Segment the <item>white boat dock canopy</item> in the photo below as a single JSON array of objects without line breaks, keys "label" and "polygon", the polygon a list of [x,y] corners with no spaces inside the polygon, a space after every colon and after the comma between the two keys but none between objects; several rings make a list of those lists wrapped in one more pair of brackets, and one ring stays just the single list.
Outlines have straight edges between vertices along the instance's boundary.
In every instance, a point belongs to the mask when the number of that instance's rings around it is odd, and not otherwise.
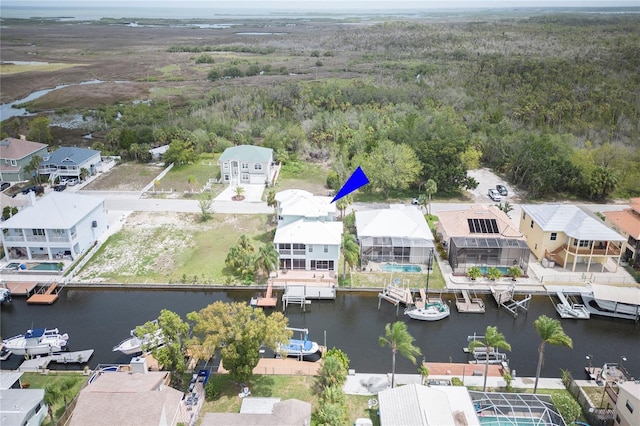
[{"label": "white boat dock canopy", "polygon": [[640,305],[640,289],[636,288],[611,286],[603,285],[591,284],[594,298],[597,299],[633,305]]}]

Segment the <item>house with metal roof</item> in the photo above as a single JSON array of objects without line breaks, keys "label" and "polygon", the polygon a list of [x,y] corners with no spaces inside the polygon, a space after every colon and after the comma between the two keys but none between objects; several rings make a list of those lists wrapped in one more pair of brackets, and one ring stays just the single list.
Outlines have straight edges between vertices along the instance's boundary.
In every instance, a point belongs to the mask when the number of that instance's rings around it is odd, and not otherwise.
[{"label": "house with metal roof", "polygon": [[471,266],[507,268],[516,265],[526,274],[530,252],[523,235],[509,217],[496,206],[473,205],[468,209],[440,212],[435,226],[437,234],[448,253],[448,257],[454,273],[465,274]]},{"label": "house with metal roof", "polygon": [[536,258],[543,263],[552,262],[556,265],[572,271],[599,272],[616,272],[620,263],[622,243],[627,239],[609,227],[598,217],[589,211],[574,205],[566,204],[537,204],[535,205],[523,205],[519,224],[519,228],[525,237],[529,247]]},{"label": "house with metal roof", "polygon": [[476,411],[466,388],[455,386],[435,386],[429,387],[414,383],[403,386],[388,389],[378,393],[380,426],[439,426],[443,425],[460,426],[479,426],[480,424],[476,415]]},{"label": "house with metal roof", "polygon": [[46,157],[48,153],[47,149],[48,145],[36,142],[12,138],[6,138],[0,141],[0,181],[17,182],[31,179],[33,177],[30,171],[24,169],[29,164],[33,157],[38,156],[42,158]]},{"label": "house with metal roof", "polygon": [[39,426],[44,420],[47,414],[47,406],[44,402],[44,389],[15,389],[12,388],[0,390],[0,424],[5,425]]},{"label": "house with metal roof", "polygon": [[398,205],[392,205],[387,209],[380,209],[360,211],[355,211],[357,236],[361,251],[360,258],[363,266],[370,262],[391,262],[405,264],[427,264],[434,248],[434,239],[426,221],[419,209],[414,206]]},{"label": "house with metal roof", "polygon": [[628,261],[636,267],[640,267],[640,198],[634,198],[630,200],[630,208],[624,209],[620,211],[612,211],[604,212],[605,218],[605,222],[627,239],[623,244],[622,248],[623,254],[623,260]]},{"label": "house with metal roof", "polygon": [[47,176],[52,183],[57,178],[74,178],[80,180],[81,173],[82,169],[86,169],[90,176],[96,174],[98,165],[101,161],[101,152],[96,150],[76,147],[61,147],[53,152],[43,157],[43,160],[38,170],[38,174]]},{"label": "house with metal roof", "polygon": [[287,190],[276,193],[276,197],[278,213],[278,224],[274,238],[274,245],[279,254],[279,265],[282,270],[337,271],[343,228],[343,223],[335,220],[335,204],[331,204],[329,197],[317,197],[306,191],[296,190]]},{"label": "house with metal roof", "polygon": [[231,185],[254,184],[263,184],[272,183],[274,179],[275,167],[272,149],[251,145],[240,145],[225,149],[219,159],[222,181]]},{"label": "house with metal roof", "polygon": [[1,237],[5,256],[7,260],[44,260],[75,259],[87,250],[91,248],[108,228],[107,212],[103,198],[60,192],[52,192],[36,201],[34,195],[30,193],[31,205],[24,208],[15,215],[2,223],[2,232]]}]

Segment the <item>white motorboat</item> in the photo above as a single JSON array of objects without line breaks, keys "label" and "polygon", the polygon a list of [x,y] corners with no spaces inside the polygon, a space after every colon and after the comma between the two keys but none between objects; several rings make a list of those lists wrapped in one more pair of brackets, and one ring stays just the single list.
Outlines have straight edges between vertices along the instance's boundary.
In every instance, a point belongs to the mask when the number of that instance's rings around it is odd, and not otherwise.
[{"label": "white motorboat", "polygon": [[640,289],[628,287],[622,287],[591,284],[592,292],[582,292],[581,295],[585,307],[591,314],[626,319],[636,321],[640,321]]},{"label": "white motorboat", "polygon": [[437,302],[426,303],[424,307],[410,307],[406,309],[404,313],[413,319],[425,321],[435,321],[443,319],[450,315],[450,309],[448,305],[440,301]]},{"label": "white motorboat", "polygon": [[26,334],[21,334],[2,341],[5,349],[16,355],[25,355],[29,356],[46,354],[63,351],[66,348],[69,337],[67,333],[60,334],[57,328],[51,329],[40,328],[40,329],[27,330]]},{"label": "white motorboat", "polygon": [[299,358],[317,354],[320,349],[318,343],[308,340],[308,329],[304,329],[288,328],[289,330],[301,332],[303,334],[302,339],[289,339],[288,344],[280,343],[276,353],[283,356],[286,352],[286,356]]},{"label": "white motorboat", "polygon": [[143,352],[143,347],[149,350],[155,348],[164,344],[164,336],[161,328],[152,334],[146,334],[140,338],[135,333],[135,329],[130,331],[130,338],[124,340],[117,345],[113,347],[113,352],[119,351],[127,355],[131,355]]},{"label": "white motorboat", "polygon": [[6,302],[10,302],[12,300],[11,297],[11,291],[7,288],[2,287],[1,289],[0,287],[0,303]]}]

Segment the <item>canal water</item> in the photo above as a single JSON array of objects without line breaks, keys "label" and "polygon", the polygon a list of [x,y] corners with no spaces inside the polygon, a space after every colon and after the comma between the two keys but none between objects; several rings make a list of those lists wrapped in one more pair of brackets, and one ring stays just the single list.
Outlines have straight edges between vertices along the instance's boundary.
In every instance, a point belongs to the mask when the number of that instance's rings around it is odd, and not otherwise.
[{"label": "canal water", "polygon": [[[467,345],[467,335],[483,334],[487,326],[497,326],[512,346],[512,351],[508,353],[511,368],[516,370],[517,376],[534,376],[537,363],[537,350],[540,340],[532,322],[542,314],[559,319],[549,298],[541,296],[534,299],[527,313],[522,313],[515,318],[505,310],[497,308],[494,300],[486,297],[487,312],[483,314],[461,314],[456,311],[453,299],[449,296],[452,307],[450,318],[435,322],[422,322],[409,319],[401,313],[396,319],[396,307],[383,301],[378,311],[377,293],[340,293],[335,301],[313,301],[303,312],[299,306],[288,306],[286,313],[291,327],[309,329],[311,339],[330,348],[334,346],[345,351],[351,359],[351,367],[358,372],[385,373],[391,369],[391,353],[389,347],[380,347],[378,339],[384,332],[384,325],[398,319],[406,322],[411,333],[428,362],[467,362],[467,355],[461,349]],[[0,332],[3,339],[25,332],[27,328],[56,327],[70,335],[69,350],[95,349],[95,353],[89,363],[92,368],[99,363],[127,363],[131,357],[112,351],[112,347],[129,336],[130,330],[136,326],[157,317],[162,307],[177,312],[184,318],[188,312],[201,309],[216,300],[247,302],[254,293],[250,291],[167,291],[91,290],[67,288],[62,292],[58,301],[50,306],[27,305],[25,299],[16,297],[11,304],[1,305]],[[623,356],[627,359],[622,365],[635,377],[640,377],[640,325],[629,321],[593,317],[589,321],[562,320],[563,329],[574,341],[574,349],[547,345],[542,376],[559,377],[563,368],[580,378],[584,376],[583,370],[588,362],[585,357],[590,354],[594,366],[600,366],[606,362],[619,362]],[[417,367],[398,355],[396,371],[400,373],[417,373]],[[2,369],[16,369],[21,357],[13,356],[1,364]]]}]

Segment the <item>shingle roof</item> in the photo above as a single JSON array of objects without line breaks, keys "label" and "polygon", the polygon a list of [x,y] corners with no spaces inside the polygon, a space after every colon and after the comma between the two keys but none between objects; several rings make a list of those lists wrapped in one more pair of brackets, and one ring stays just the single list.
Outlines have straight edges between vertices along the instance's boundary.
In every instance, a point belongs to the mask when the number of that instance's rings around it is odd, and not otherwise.
[{"label": "shingle roof", "polygon": [[338,245],[341,244],[341,238],[343,230],[343,222],[337,222],[307,221],[303,219],[301,219],[283,226],[279,226],[274,237],[274,243],[293,243],[316,244]]},{"label": "shingle roof", "polygon": [[75,225],[83,218],[98,206],[104,202],[104,199],[97,197],[59,192],[52,192],[37,201],[35,206],[22,209],[19,213],[3,222],[3,228],[23,229],[24,228],[45,227],[48,229],[68,229]]},{"label": "shingle roof", "polygon": [[270,161],[272,158],[273,150],[269,148],[260,147],[252,145],[241,145],[233,147],[227,148],[220,157],[218,161],[237,160],[241,160],[254,163],[261,163]]},{"label": "shingle roof", "polygon": [[100,151],[90,149],[74,147],[61,147],[49,154],[48,160],[42,162],[41,165],[78,165],[95,156],[100,154]]},{"label": "shingle roof", "polygon": [[562,232],[571,237],[581,240],[620,241],[625,241],[626,239],[616,232],[603,223],[604,222],[594,215],[577,206],[569,204],[542,204],[538,205],[522,205],[522,209],[546,232]]},{"label": "shingle roof", "polygon": [[415,206],[392,205],[389,209],[383,209],[363,211],[356,211],[356,220],[357,234],[359,239],[366,237],[398,237],[422,239],[433,241],[433,236],[424,217]]},{"label": "shingle roof", "polygon": [[11,159],[18,160],[28,156],[48,146],[45,144],[12,138],[4,138],[0,143],[0,159]]}]

